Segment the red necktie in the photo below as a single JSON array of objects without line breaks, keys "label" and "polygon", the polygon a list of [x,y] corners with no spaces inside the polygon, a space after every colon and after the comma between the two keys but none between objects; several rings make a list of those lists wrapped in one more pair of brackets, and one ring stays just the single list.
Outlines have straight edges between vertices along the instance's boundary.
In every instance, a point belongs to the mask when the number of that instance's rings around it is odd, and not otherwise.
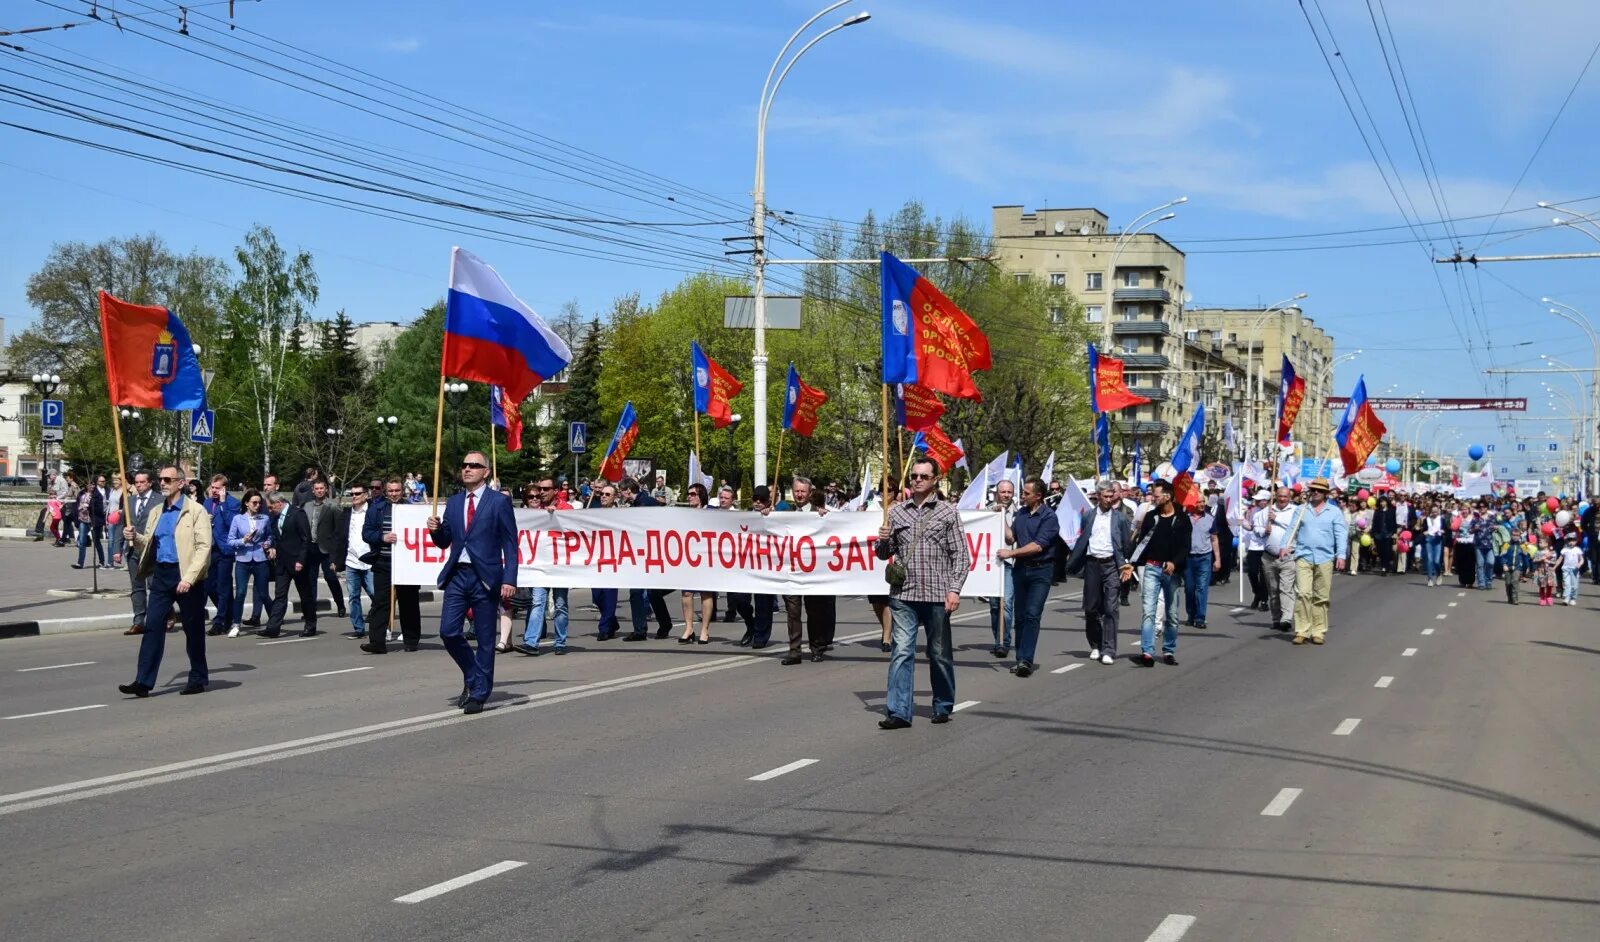
[{"label": "red necktie", "polygon": [[470,531],[475,514],[475,494],[469,492],[468,499],[468,503],[466,511],[466,526]]}]

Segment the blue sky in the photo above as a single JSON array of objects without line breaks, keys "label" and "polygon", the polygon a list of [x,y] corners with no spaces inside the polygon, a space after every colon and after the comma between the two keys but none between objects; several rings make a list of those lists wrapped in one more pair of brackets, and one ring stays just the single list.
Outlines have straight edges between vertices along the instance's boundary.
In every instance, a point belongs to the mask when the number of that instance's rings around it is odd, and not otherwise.
[{"label": "blue sky", "polygon": [[[1189,252],[1188,285],[1198,305],[1266,304],[1306,290],[1305,310],[1334,335],[1340,352],[1364,351],[1338,374],[1343,387],[1364,371],[1371,392],[1483,395],[1476,367],[1534,367],[1541,352],[1589,365],[1583,334],[1544,312],[1540,295],[1600,311],[1595,261],[1538,262],[1456,271],[1430,265],[1380,179],[1296,3],[1279,0],[1125,5],[1048,2],[973,3],[861,0],[824,19],[867,8],[874,18],[822,42],[792,72],[773,111],[768,140],[769,202],[774,209],[849,220],[920,198],[932,212],[987,223],[992,204],[1099,206],[1117,224],[1180,193],[1191,199],[1161,232]],[[620,246],[479,216],[474,223],[627,257],[600,260],[373,218],[0,128],[0,187],[8,224],[0,228],[0,312],[14,331],[31,317],[22,288],[54,242],[156,231],[174,245],[226,256],[252,222],[270,223],[284,243],[312,250],[322,277],[322,317],[342,307],[358,320],[406,319],[443,292],[449,246],[461,243],[494,263],[530,304],[550,313],[572,298],[593,312],[629,290],[652,296],[715,257],[748,204],[759,84],[782,42],[821,2],[450,3],[283,0],[238,4],[238,22],[255,42],[279,40],[491,116],[542,138],[513,162],[497,140],[451,141],[449,129],[413,130],[199,57],[243,61],[196,41],[238,42],[205,18],[227,8],[199,0],[186,39],[165,0],[118,0],[128,31],[97,23],[20,40],[29,51],[149,79],[465,174],[464,187],[576,218],[719,224],[658,230],[552,223],[613,234]],[[1600,246],[1529,208],[1537,200],[1595,197],[1581,206],[1600,212],[1600,182],[1592,172],[1600,92],[1600,62],[1579,85],[1514,195],[1515,182],[1600,38],[1600,5],[1574,0],[1460,0],[1450,5],[1388,1],[1390,22],[1449,216],[1512,213],[1455,224],[1464,248],[1490,254],[1584,251]],[[1321,0],[1321,9],[1421,218],[1438,218],[1362,0]],[[314,186],[18,107],[0,95],[0,119],[310,187]],[[1482,415],[1447,418],[1466,442],[1545,436],[1539,377],[1522,376],[1507,388],[1536,402],[1528,417],[1504,428]],[[0,30],[81,20],[87,2],[8,3]],[[37,63],[5,54],[0,84],[41,90]],[[555,148],[577,148],[650,174],[639,175]],[[644,239],[671,244],[674,254],[638,256]],[[1308,241],[1280,236],[1398,227]],[[1279,249],[1367,242],[1398,243],[1308,252]],[[1447,255],[1452,239],[1434,225],[1432,248]],[[431,102],[413,107],[424,121],[444,114]],[[1571,392],[1571,377],[1543,377]]]}]

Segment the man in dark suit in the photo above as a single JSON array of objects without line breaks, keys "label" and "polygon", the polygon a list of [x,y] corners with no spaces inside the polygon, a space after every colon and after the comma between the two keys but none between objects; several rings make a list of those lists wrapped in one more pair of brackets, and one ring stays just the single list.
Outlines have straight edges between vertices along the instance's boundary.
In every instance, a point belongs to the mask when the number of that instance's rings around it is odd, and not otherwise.
[{"label": "man in dark suit", "polygon": [[[629,602],[633,629],[631,634],[625,637],[624,641],[642,641],[648,639],[649,615],[654,614],[658,624],[657,639],[665,639],[672,633],[674,622],[665,601],[671,590],[663,589],[630,589]],[[660,503],[644,490],[634,478],[626,477],[619,483],[619,503],[627,507],[660,507]]]},{"label": "man in dark suit", "polygon": [[297,505],[306,515],[312,536],[311,557],[312,569],[323,577],[327,584],[336,609],[336,616],[342,619],[348,616],[340,577],[336,572],[336,562],[342,562],[342,558],[337,556],[338,533],[341,520],[338,501],[330,496],[329,485],[326,481],[318,480],[313,483],[311,500]]},{"label": "man in dark suit", "polygon": [[213,531],[212,554],[205,587],[206,594],[216,609],[207,635],[217,636],[227,633],[231,623],[231,613],[234,591],[235,553],[228,545],[233,520],[241,510],[238,500],[228,493],[228,477],[217,473],[211,479],[203,506],[211,516]]},{"label": "man in dark suit", "polygon": [[387,640],[392,628],[390,592],[394,593],[393,607],[400,624],[400,630],[405,652],[416,652],[420,643],[420,597],[418,585],[392,585],[393,545],[400,539],[393,527],[393,507],[407,502],[404,482],[395,476],[385,483],[382,497],[375,498],[370,505],[364,523],[362,537],[372,549],[371,557],[374,576],[374,590],[372,611],[369,623],[369,640],[360,647],[367,654],[387,654]]},{"label": "man in dark suit", "polygon": [[274,590],[268,622],[259,637],[276,638],[281,634],[281,627],[289,606],[288,590],[291,583],[295,586],[302,605],[304,626],[302,636],[314,636],[317,631],[317,590],[316,571],[312,564],[313,541],[305,510],[291,504],[284,494],[276,492],[269,497],[271,507],[269,556],[274,574]]},{"label": "man in dark suit", "polygon": [[[140,470],[132,474],[133,489],[129,497],[131,517],[128,522],[140,532],[145,532],[147,518],[154,508],[162,504],[162,496],[153,492],[150,471]],[[143,633],[146,614],[148,579],[139,577],[137,554],[130,551],[125,553],[125,560],[130,576],[133,620],[130,628],[125,631],[124,635],[138,635]]]},{"label": "man in dark suit", "polygon": [[[464,687],[458,701],[466,715],[480,713],[492,690],[499,604],[510,600],[516,591],[518,571],[518,531],[511,499],[486,485],[489,468],[486,456],[474,450],[464,456],[461,468],[462,489],[449,498],[442,516],[429,517],[427,525],[435,545],[450,553],[436,583],[444,592],[440,626],[440,639],[463,673]],[[477,646],[476,657],[463,635],[463,624],[470,609]]]},{"label": "man in dark suit", "polygon": [[1086,633],[1090,648],[1089,657],[1108,665],[1115,663],[1121,583],[1127,580],[1128,553],[1131,545],[1131,524],[1126,514],[1122,512],[1116,486],[1107,480],[1097,484],[1094,506],[1080,515],[1080,529],[1067,566],[1068,574],[1084,573],[1083,607]]}]

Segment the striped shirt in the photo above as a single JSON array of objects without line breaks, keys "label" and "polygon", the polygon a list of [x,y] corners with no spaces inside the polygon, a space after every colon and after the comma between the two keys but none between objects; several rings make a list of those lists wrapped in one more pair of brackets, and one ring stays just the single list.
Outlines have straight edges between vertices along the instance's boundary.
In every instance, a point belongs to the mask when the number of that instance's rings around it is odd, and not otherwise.
[{"label": "striped shirt", "polygon": [[970,569],[971,560],[959,512],[954,506],[932,495],[920,505],[911,500],[896,503],[889,512],[890,537],[877,541],[875,552],[879,559],[897,558],[907,569],[907,578],[901,586],[890,590],[892,596],[908,602],[944,602],[947,593],[960,593]]}]

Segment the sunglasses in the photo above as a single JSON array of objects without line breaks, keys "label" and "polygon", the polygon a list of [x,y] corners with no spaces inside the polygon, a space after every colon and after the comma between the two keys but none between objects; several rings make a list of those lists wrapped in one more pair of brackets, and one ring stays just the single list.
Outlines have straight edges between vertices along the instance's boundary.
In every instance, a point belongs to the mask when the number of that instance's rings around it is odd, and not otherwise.
[{"label": "sunglasses", "polygon": [[934,475],[925,473],[912,473],[907,476],[911,480],[930,480],[934,478]]},{"label": "sunglasses", "polygon": [[548,486],[544,485],[538,485],[537,488],[538,490],[547,491],[551,491],[557,489],[552,485]]},{"label": "sunglasses", "polygon": [[159,482],[163,484],[172,483],[180,479],[175,477],[165,476],[159,477]]},{"label": "sunglasses", "polygon": [[462,470],[473,469],[486,469],[489,467],[483,463],[471,462],[463,462],[461,466]]}]

